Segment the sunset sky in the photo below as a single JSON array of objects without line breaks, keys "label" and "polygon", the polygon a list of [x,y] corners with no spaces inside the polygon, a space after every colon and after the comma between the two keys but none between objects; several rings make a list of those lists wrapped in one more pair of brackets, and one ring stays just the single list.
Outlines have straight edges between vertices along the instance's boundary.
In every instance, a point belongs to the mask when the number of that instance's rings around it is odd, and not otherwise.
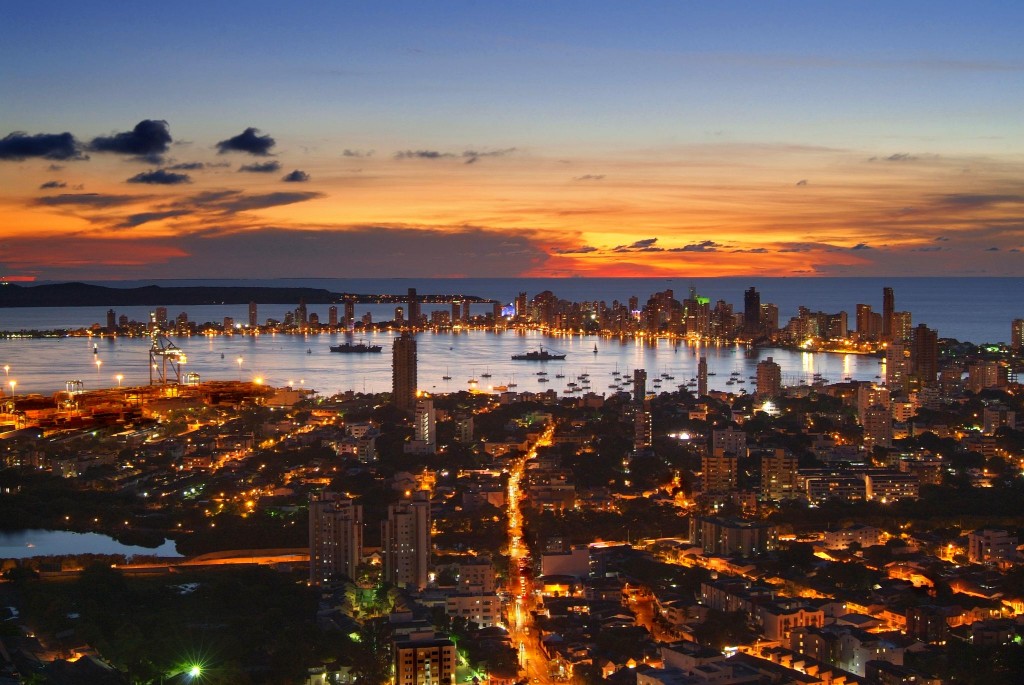
[{"label": "sunset sky", "polygon": [[350,2],[146,3],[11,1],[0,9],[0,276],[13,280],[427,276],[1024,275],[1024,4],[1012,2]]}]

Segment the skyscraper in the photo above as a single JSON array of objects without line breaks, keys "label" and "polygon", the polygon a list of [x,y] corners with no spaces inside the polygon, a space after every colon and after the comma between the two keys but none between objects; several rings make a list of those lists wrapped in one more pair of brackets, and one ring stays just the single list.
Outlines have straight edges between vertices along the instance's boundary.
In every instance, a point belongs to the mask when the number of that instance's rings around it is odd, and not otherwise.
[{"label": "skyscraper", "polygon": [[392,402],[397,408],[407,411],[414,411],[416,399],[417,368],[416,339],[407,331],[395,339],[393,347],[393,367]]},{"label": "skyscraper", "polygon": [[895,311],[894,306],[894,290],[890,287],[883,288],[882,339],[887,342],[893,340],[893,316]]},{"label": "skyscraper", "polygon": [[1013,319],[1011,326],[1011,346],[1014,351],[1021,352],[1024,348],[1024,319]]},{"label": "skyscraper", "polygon": [[399,586],[412,585],[421,589],[425,587],[427,583],[430,554],[430,533],[431,529],[430,496],[428,491],[421,490],[414,492],[412,498],[389,505],[387,519],[382,522],[382,552],[384,559],[384,579]]},{"label": "skyscraper", "polygon": [[642,404],[646,397],[646,388],[647,374],[645,369],[634,369],[633,390],[633,401],[638,404]]},{"label": "skyscraper", "polygon": [[707,396],[708,386],[708,370],[706,357],[701,356],[699,360],[697,374],[697,393],[699,397]]},{"label": "skyscraper", "polygon": [[651,412],[638,408],[634,417],[634,452],[638,453],[651,447],[652,443],[652,417]]},{"label": "skyscraper", "polygon": [[913,329],[911,353],[911,373],[923,387],[935,384],[938,371],[938,336],[937,331],[930,329],[923,323]]},{"label": "skyscraper", "polygon": [[779,364],[775,363],[772,357],[768,357],[757,364],[756,375],[756,397],[761,398],[778,397],[781,393],[781,368]]},{"label": "skyscraper", "polygon": [[331,305],[328,310],[328,315],[329,319],[328,322],[331,327],[336,327],[338,324],[338,315],[339,311],[337,305]]},{"label": "skyscraper", "polygon": [[417,454],[430,454],[436,452],[436,414],[433,399],[429,397],[421,397],[416,401],[414,421],[414,439],[405,444],[405,452]]},{"label": "skyscraper", "polygon": [[752,287],[744,291],[744,333],[751,335],[757,335],[760,331],[761,312],[760,295],[756,288]]},{"label": "skyscraper", "polygon": [[344,304],[344,317],[343,322],[346,327],[350,327],[353,325],[355,318],[354,307],[355,303],[352,301],[346,301]]},{"label": "skyscraper", "polygon": [[248,307],[248,324],[250,328],[254,328],[258,327],[258,304],[254,301],[250,301]]},{"label": "skyscraper", "polygon": [[106,316],[106,326],[107,330],[114,330],[116,327],[116,312],[112,309],[108,309]]},{"label": "skyscraper", "polygon": [[309,507],[310,573],[310,582],[315,585],[337,581],[343,578],[355,579],[358,567],[362,559],[363,533],[362,507],[350,499],[333,492],[324,491],[312,495]]},{"label": "skyscraper", "polygon": [[416,288],[408,288],[408,316],[410,329],[419,326],[421,314],[420,305]]},{"label": "skyscraper", "polygon": [[900,341],[894,341],[889,344],[886,350],[885,383],[890,392],[896,395],[906,394],[910,371],[910,360],[905,344]]}]

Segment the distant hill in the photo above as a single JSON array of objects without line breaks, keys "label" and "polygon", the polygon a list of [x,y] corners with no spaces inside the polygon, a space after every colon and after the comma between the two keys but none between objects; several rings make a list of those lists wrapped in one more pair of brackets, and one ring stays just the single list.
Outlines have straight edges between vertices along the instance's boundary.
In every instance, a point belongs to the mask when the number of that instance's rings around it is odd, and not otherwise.
[{"label": "distant hill", "polygon": [[326,304],[348,299],[361,300],[367,296],[336,293],[324,289],[287,287],[221,287],[217,286],[175,287],[149,286],[134,288],[117,288],[79,283],[48,284],[29,286],[8,283],[0,285],[0,307],[53,307],[98,306],[110,307],[141,306],[243,304],[254,302],[265,304],[298,304],[301,299],[308,304]]}]

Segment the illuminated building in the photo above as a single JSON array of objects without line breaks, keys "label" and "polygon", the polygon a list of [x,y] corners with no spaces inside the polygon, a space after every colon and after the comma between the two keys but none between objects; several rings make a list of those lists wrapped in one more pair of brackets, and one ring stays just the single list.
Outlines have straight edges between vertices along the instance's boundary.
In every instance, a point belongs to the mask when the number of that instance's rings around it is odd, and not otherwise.
[{"label": "illuminated building", "polygon": [[769,334],[777,331],[779,327],[779,311],[777,305],[769,303],[761,304],[760,323],[763,329]]},{"label": "illuminated building", "polygon": [[875,404],[866,408],[862,413],[863,439],[864,448],[869,452],[876,447],[888,448],[892,446],[893,435],[892,414],[888,406]]},{"label": "illuminated building", "polygon": [[344,304],[344,318],[343,322],[346,327],[349,327],[353,325],[355,318],[355,314],[354,310],[355,304],[353,301],[346,301]]},{"label": "illuminated building", "polygon": [[337,305],[331,305],[328,310],[328,314],[329,320],[328,322],[331,327],[336,327],[338,324],[338,317],[339,311]]},{"label": "illuminated building", "polygon": [[395,685],[455,685],[456,645],[448,638],[435,638],[428,639],[413,639],[395,640],[394,645],[394,659]]},{"label": "illuminated building", "polygon": [[405,447],[405,452],[416,454],[430,454],[436,452],[436,416],[433,399],[428,397],[421,397],[416,402],[414,422],[414,438]]},{"label": "illuminated building", "polygon": [[737,478],[737,465],[738,461],[736,455],[717,452],[712,455],[703,455],[702,460],[702,493],[728,493],[736,488]]},{"label": "illuminated building", "polygon": [[782,386],[781,381],[781,368],[779,364],[775,363],[772,357],[768,357],[757,364],[756,373],[756,397],[761,398],[778,397],[781,393]]},{"label": "illuminated building", "polygon": [[317,584],[334,582],[346,578],[355,580],[357,569],[362,560],[363,534],[362,506],[355,504],[353,500],[337,493],[325,491],[312,496],[309,507],[310,573],[310,583]]},{"label": "illuminated building", "polygon": [[393,319],[396,324],[404,324],[405,317],[404,308],[400,306],[394,308],[394,319]]},{"label": "illuminated building", "polygon": [[706,357],[701,356],[698,363],[697,378],[697,393],[699,397],[703,397],[707,395],[708,387],[708,370]]},{"label": "illuminated building", "polygon": [[108,309],[106,316],[106,328],[109,330],[114,330],[116,327],[116,312],[112,309]]},{"label": "illuminated building", "polygon": [[258,327],[259,323],[258,318],[258,304],[254,301],[250,301],[248,305],[248,323],[249,327],[254,328]]},{"label": "illuminated building", "polygon": [[1011,326],[1011,345],[1013,350],[1017,352],[1024,350],[1024,319],[1013,319]]},{"label": "illuminated building", "polygon": [[747,457],[747,438],[746,433],[742,430],[734,428],[726,428],[724,429],[717,429],[712,431],[712,449],[713,453],[730,453],[738,457]]},{"label": "illuminated building", "polygon": [[459,300],[455,300],[451,302],[451,320],[453,325],[462,321],[462,302]]},{"label": "illuminated building", "polygon": [[886,349],[885,382],[890,391],[897,394],[904,394],[907,389],[910,371],[910,362],[909,353],[903,342],[892,342]]},{"label": "illuminated building", "polygon": [[166,324],[168,319],[167,308],[162,306],[160,307],[156,307],[151,314],[151,323],[156,324],[156,326],[161,327]]},{"label": "illuminated building", "polygon": [[297,325],[304,326],[308,323],[308,311],[304,299],[300,299],[300,302],[295,311],[295,320]]},{"label": "illuminated building", "polygon": [[397,408],[407,411],[415,410],[417,375],[417,364],[416,341],[414,337],[407,332],[403,332],[401,336],[395,339],[393,347],[393,365],[392,402]]},{"label": "illuminated building", "polygon": [[691,520],[691,532],[690,539],[692,543],[701,547],[705,555],[719,555],[726,556],[738,553],[743,556],[753,556],[777,549],[778,534],[775,526],[765,522],[723,517],[703,517],[693,516]]},{"label": "illuminated building", "polygon": [[970,391],[976,394],[987,388],[997,388],[1006,386],[1006,369],[997,362],[990,360],[984,360],[968,365],[968,379],[967,386]]},{"label": "illuminated building", "polygon": [[973,563],[982,563],[998,561],[1008,561],[1015,560],[1017,555],[1016,549],[1018,542],[1017,537],[1001,529],[979,529],[968,534],[968,559]]},{"label": "illuminated building", "polygon": [[638,404],[642,404],[646,397],[646,388],[647,374],[645,369],[634,369],[633,390],[633,401]]},{"label": "illuminated building", "polygon": [[635,414],[634,419],[634,452],[640,452],[652,446],[652,417],[651,412],[638,409]]},{"label": "illuminated building", "polygon": [[766,455],[762,457],[761,495],[765,499],[779,501],[797,498],[797,480],[798,458],[782,449],[776,449],[772,455]]},{"label": "illuminated building", "polygon": [[909,342],[912,336],[912,317],[911,312],[903,311],[899,311],[893,313],[892,322],[892,341]]},{"label": "illuminated building", "polygon": [[426,588],[431,549],[430,534],[431,529],[430,496],[428,491],[421,490],[413,493],[412,498],[389,505],[387,519],[382,522],[382,552],[384,559],[384,580],[399,586],[411,585],[419,589]]}]

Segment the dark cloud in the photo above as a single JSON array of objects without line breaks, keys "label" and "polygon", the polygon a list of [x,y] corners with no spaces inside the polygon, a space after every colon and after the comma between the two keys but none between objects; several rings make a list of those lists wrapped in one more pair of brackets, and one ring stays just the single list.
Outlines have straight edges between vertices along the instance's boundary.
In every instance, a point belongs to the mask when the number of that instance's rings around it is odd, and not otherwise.
[{"label": "dark cloud", "polygon": [[276,146],[276,141],[269,135],[258,136],[260,130],[249,126],[240,134],[231,138],[221,141],[216,144],[220,154],[231,152],[242,152],[258,156],[268,156],[272,147]]},{"label": "dark cloud", "polygon": [[806,179],[802,179],[797,182],[796,181],[796,186],[804,186],[808,185],[808,181]]},{"label": "dark cloud", "polygon": [[140,173],[126,180],[126,182],[130,183],[160,185],[175,185],[191,183],[191,178],[186,174],[175,173],[162,169],[158,169]]},{"label": "dark cloud", "polygon": [[36,199],[34,204],[49,206],[74,206],[100,208],[114,207],[134,203],[146,198],[146,196],[116,195],[106,195],[94,193],[86,193],[82,194],[64,194]]},{"label": "dark cloud", "polygon": [[769,252],[768,248],[761,247],[756,248],[744,249],[737,249],[731,251],[734,253],[764,254]]},{"label": "dark cloud", "polygon": [[663,252],[664,248],[653,245],[657,238],[641,240],[629,245],[620,245],[612,249],[612,252],[622,253],[631,252]]},{"label": "dark cloud", "polygon": [[859,243],[850,248],[852,250],[862,250],[873,249],[871,246],[865,243]]},{"label": "dark cloud", "polygon": [[167,122],[162,120],[146,120],[138,123],[132,131],[116,133],[110,136],[95,137],[88,146],[91,151],[130,155],[143,159],[152,163],[162,163],[163,156],[167,151],[172,141]]},{"label": "dark cloud", "polygon": [[275,173],[281,170],[280,162],[273,160],[262,163],[257,163],[239,166],[238,172],[261,173]]},{"label": "dark cloud", "polygon": [[67,132],[56,134],[28,134],[24,132],[12,132],[0,140],[0,160],[11,160],[18,161],[35,157],[58,160],[67,160],[84,159],[78,142],[71,133]]},{"label": "dark cloud", "polygon": [[175,164],[165,167],[166,169],[171,170],[191,171],[204,169],[206,165],[201,162],[189,162],[185,163],[181,163]]},{"label": "dark cloud", "polygon": [[394,158],[399,160],[406,159],[429,159],[431,160],[447,158],[452,158],[456,156],[452,153],[445,153],[433,150],[406,150],[394,153]]},{"label": "dark cloud", "polygon": [[1002,204],[1017,204],[1024,203],[1024,195],[1010,194],[982,194],[962,193],[960,194],[947,194],[938,196],[939,201],[943,204],[952,206],[976,208]]},{"label": "dark cloud", "polygon": [[296,169],[283,177],[283,182],[307,182],[311,178],[309,174],[301,170]]},{"label": "dark cloud", "polygon": [[578,181],[592,181],[603,180],[606,176],[602,174],[586,174],[579,176],[575,177],[571,180]]},{"label": "dark cloud", "polygon": [[576,248],[565,248],[553,249],[552,253],[557,255],[580,254],[584,254],[598,252],[598,248],[590,246],[583,246]]},{"label": "dark cloud", "polygon": [[54,164],[50,164],[48,167],[48,171],[54,172],[63,170],[65,167],[64,165]]},{"label": "dark cloud", "polygon": [[502,157],[516,152],[516,147],[502,149],[489,151],[483,151],[467,150],[462,153],[462,157],[466,160],[465,163],[470,164],[477,162],[480,158],[487,157]]},{"label": "dark cloud", "polygon": [[669,252],[717,252],[722,245],[710,240],[706,240],[698,243],[694,243],[678,248],[671,248]]},{"label": "dark cloud", "polygon": [[992,252],[996,252],[1000,251],[1000,248],[998,247],[993,246],[986,249],[985,251]]},{"label": "dark cloud", "polygon": [[40,189],[53,189],[66,188],[66,183],[62,181],[49,181],[40,185]]},{"label": "dark cloud", "polygon": [[255,210],[297,203],[323,197],[323,193],[313,192],[276,192],[252,195],[247,195],[237,190],[225,190],[221,191],[207,191],[180,199],[169,205],[164,205],[169,209],[201,210],[205,212],[228,214]]},{"label": "dark cloud", "polygon": [[895,162],[914,161],[918,160],[918,157],[909,153],[896,153],[884,157],[872,156],[868,161],[873,162],[878,161]]},{"label": "dark cloud", "polygon": [[130,215],[120,223],[115,226],[118,228],[132,228],[146,223],[191,214],[186,210],[170,210],[158,212],[145,212]]},{"label": "dark cloud", "polygon": [[363,150],[346,149],[342,151],[342,156],[347,157],[353,157],[358,158],[369,157],[374,154],[374,150],[363,151]]}]

